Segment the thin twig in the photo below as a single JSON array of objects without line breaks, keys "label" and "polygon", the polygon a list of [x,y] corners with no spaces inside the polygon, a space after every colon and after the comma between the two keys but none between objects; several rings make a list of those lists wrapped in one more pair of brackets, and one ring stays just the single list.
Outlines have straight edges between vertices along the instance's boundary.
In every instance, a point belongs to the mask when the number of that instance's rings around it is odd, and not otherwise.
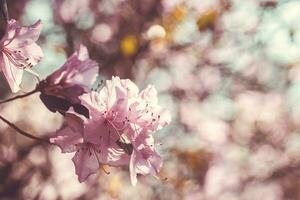
[{"label": "thin twig", "polygon": [[31,139],[37,140],[43,142],[50,144],[52,144],[49,141],[49,140],[42,138],[37,137],[26,132],[21,129],[12,123],[2,116],[0,114],[0,119],[7,124],[12,128],[22,135]]},{"label": "thin twig", "polygon": [[0,100],[0,104],[6,103],[14,100],[26,97],[31,95],[39,91],[38,88],[35,88],[35,89],[29,92],[22,95],[18,95],[14,97],[1,101]]}]

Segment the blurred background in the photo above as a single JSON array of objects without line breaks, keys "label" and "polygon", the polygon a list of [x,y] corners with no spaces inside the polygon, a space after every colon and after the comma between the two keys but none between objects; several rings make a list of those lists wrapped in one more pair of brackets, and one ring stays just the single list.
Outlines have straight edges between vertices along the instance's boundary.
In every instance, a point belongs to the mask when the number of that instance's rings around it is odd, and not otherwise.
[{"label": "blurred background", "polygon": [[[61,154],[59,148],[46,145],[26,138],[16,133],[4,123],[0,122],[0,200],[26,199],[47,200],[128,200],[157,200],[161,199],[188,200],[300,200],[300,194],[300,1],[294,0],[114,0],[8,0],[9,15],[27,25],[39,19],[43,22],[43,32],[38,42],[44,51],[45,57],[42,62],[33,68],[43,78],[62,65],[68,56],[82,43],[88,47],[91,58],[98,61],[100,65],[99,73],[102,80],[110,79],[112,75],[133,80],[142,89],[148,84],[154,84],[159,92],[159,103],[169,109],[172,114],[172,124],[155,134],[156,141],[163,144],[158,149],[164,160],[161,176],[169,178],[164,182],[151,177],[139,177],[139,184],[134,188],[130,182],[128,168],[109,168],[111,174],[107,175],[100,170],[85,182],[80,184],[77,179],[72,161],[72,154]],[[38,94],[0,106],[1,114],[30,133],[43,137],[51,137],[63,122],[61,115],[49,112],[40,101]],[[36,81],[29,74],[23,81],[24,92],[35,88]],[[5,81],[1,76],[0,85],[0,97],[3,99],[11,96]]]}]

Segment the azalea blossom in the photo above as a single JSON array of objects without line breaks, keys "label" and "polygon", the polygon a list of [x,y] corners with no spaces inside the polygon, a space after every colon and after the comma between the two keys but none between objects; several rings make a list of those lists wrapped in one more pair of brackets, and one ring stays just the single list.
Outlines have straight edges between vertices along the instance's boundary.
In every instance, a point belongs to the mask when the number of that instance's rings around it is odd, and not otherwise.
[{"label": "azalea blossom", "polygon": [[94,145],[84,141],[83,136],[84,117],[79,115],[75,112],[73,110],[69,110],[67,114],[66,112],[65,118],[67,125],[63,128],[57,131],[57,135],[55,138],[51,138],[49,142],[56,144],[61,148],[63,153],[76,152],[72,160],[74,162],[75,168],[76,173],[80,182],[84,181],[88,176],[94,173],[99,169],[100,165],[100,160],[103,161],[102,157],[100,157],[99,152],[101,151],[99,146]]},{"label": "azalea blossom", "polygon": [[17,93],[20,89],[20,85],[22,80],[23,70],[30,70],[30,68],[38,63],[43,57],[43,53],[40,47],[36,43],[41,31],[42,25],[40,20],[34,24],[30,26],[21,26],[20,23],[13,19],[8,21],[6,32],[0,42],[1,50],[0,63],[1,61],[1,69],[13,93]]},{"label": "azalea blossom", "polygon": [[136,124],[141,127],[145,129],[149,132],[154,132],[159,130],[169,124],[171,120],[171,117],[169,111],[159,105],[158,104],[157,92],[154,86],[150,85],[149,84],[146,88],[139,93],[138,98],[135,102],[136,103],[131,104],[129,108],[129,118],[131,121],[135,121]]},{"label": "azalea blossom", "polygon": [[[167,125],[170,121],[170,117],[169,112],[157,105],[156,91],[152,85],[148,87],[140,93],[136,85],[128,79],[122,79],[113,76],[112,80],[106,81],[106,85],[99,92],[93,91],[80,96],[81,105],[89,111],[88,117],[79,114],[72,109],[66,112],[66,116],[67,126],[57,132],[57,136],[50,141],[60,146],[63,152],[76,152],[73,160],[80,183],[85,180],[90,174],[96,173],[97,169],[103,164],[114,166],[130,165],[131,180],[134,185],[137,183],[136,174],[149,174],[156,176],[162,164],[161,158],[156,152],[154,148],[154,140],[151,134],[155,131]],[[155,109],[152,112],[151,108]],[[159,117],[155,118],[156,114]],[[150,112],[150,119],[148,113]]]},{"label": "azalea blossom", "polygon": [[162,165],[162,160],[161,158],[155,150],[155,145],[153,136],[151,134],[147,134],[144,130],[140,133],[136,134],[136,138],[135,136],[132,141],[133,147],[133,151],[131,155],[130,164],[130,173],[131,181],[133,185],[136,185],[137,181],[137,174],[140,174],[145,175],[150,174],[153,176],[157,177],[157,173],[158,173]]},{"label": "azalea blossom", "polygon": [[68,110],[70,106],[76,104],[80,102],[78,98],[81,95],[90,91],[91,86],[95,81],[98,75],[98,64],[94,61],[89,58],[88,52],[86,46],[80,45],[79,49],[72,55],[69,58],[61,67],[50,75],[43,81],[40,83],[39,87],[42,93],[40,97],[46,106],[53,112],[58,110],[64,112]]}]

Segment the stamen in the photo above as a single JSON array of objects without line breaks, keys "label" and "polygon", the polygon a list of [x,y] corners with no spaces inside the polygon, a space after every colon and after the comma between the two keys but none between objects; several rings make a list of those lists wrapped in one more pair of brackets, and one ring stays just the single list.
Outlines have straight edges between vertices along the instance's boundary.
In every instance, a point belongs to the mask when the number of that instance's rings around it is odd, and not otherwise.
[{"label": "stamen", "polygon": [[100,162],[100,161],[96,152],[93,146],[91,147],[94,152],[96,158],[100,168],[108,175],[111,173],[109,172],[108,172]]},{"label": "stamen", "polygon": [[9,60],[11,62],[16,66],[22,69],[29,68],[31,68],[33,66],[32,63],[28,63],[29,60],[31,60],[23,55],[22,55],[20,50],[16,51],[18,50],[11,51],[11,50],[7,48],[3,48],[2,52],[4,53]]},{"label": "stamen", "polygon": [[167,181],[169,179],[166,177],[162,178],[159,179],[162,181]]},{"label": "stamen", "polygon": [[101,165],[101,169],[108,175],[110,174],[109,170],[108,172],[107,169],[105,169],[104,165]]}]

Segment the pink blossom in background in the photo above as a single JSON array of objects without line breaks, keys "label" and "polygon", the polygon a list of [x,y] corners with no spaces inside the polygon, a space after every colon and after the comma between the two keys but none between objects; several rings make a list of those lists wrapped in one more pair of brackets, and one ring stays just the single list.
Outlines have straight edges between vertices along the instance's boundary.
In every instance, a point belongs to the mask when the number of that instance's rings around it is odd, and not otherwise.
[{"label": "pink blossom in background", "polygon": [[34,24],[30,26],[21,26],[20,23],[13,19],[8,22],[7,28],[5,34],[0,42],[1,48],[1,55],[0,59],[1,65],[1,69],[13,93],[17,93],[20,89],[20,85],[22,80],[23,71],[30,68],[38,63],[43,57],[43,53],[40,47],[36,43],[37,39],[38,39],[41,32],[42,24],[40,20]]},{"label": "pink blossom in background", "polygon": [[87,10],[89,6],[90,0],[56,0],[54,8],[55,7],[54,11],[57,17],[66,23],[70,23],[75,21],[77,16],[80,15],[83,11]]},{"label": "pink blossom in background", "polygon": [[[50,75],[43,81],[41,82],[39,86],[42,92],[41,97],[44,103],[51,111],[62,110],[66,111],[73,104],[79,103],[78,97],[84,93],[89,92],[92,85],[95,81],[98,75],[98,69],[99,67],[97,63],[89,58],[89,56],[86,46],[80,45],[79,49],[74,53],[69,58],[61,67]],[[64,107],[60,104],[65,104],[65,107]]]}]

